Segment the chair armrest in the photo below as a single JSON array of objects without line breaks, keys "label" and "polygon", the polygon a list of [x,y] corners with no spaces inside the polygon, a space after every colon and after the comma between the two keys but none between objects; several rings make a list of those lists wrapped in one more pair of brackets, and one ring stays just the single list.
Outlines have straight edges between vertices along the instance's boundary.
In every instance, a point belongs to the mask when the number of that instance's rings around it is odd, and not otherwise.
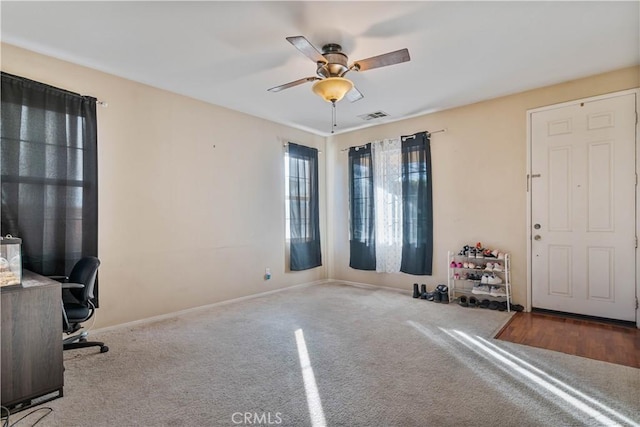
[{"label": "chair armrest", "polygon": [[47,277],[54,280],[62,282],[68,282],[69,278],[68,276],[45,276]]},{"label": "chair armrest", "polygon": [[77,289],[84,288],[85,285],[76,283],[62,283],[62,289]]}]

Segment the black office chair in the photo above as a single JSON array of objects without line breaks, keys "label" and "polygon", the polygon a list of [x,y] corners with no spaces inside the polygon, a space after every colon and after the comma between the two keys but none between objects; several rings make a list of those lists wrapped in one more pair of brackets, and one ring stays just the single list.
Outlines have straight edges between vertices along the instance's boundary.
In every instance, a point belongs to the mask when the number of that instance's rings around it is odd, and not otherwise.
[{"label": "black office chair", "polygon": [[81,324],[89,319],[94,315],[95,307],[92,301],[97,272],[100,262],[98,258],[94,257],[84,257],[75,264],[69,276],[70,277],[56,276],[51,277],[62,282],[63,318],[63,329],[65,333],[71,336],[63,340],[63,349],[66,350],[98,346],[102,354],[110,349],[102,342],[92,341],[87,341],[88,332],[84,331],[76,335],[72,335],[82,328]]}]

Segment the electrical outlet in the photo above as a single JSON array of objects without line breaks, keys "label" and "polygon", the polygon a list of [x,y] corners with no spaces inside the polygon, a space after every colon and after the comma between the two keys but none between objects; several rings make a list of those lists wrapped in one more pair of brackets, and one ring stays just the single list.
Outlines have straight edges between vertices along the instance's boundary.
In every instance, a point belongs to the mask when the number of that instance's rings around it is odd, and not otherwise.
[{"label": "electrical outlet", "polygon": [[266,280],[270,280],[271,278],[271,273],[270,268],[265,268],[265,272],[264,279]]}]

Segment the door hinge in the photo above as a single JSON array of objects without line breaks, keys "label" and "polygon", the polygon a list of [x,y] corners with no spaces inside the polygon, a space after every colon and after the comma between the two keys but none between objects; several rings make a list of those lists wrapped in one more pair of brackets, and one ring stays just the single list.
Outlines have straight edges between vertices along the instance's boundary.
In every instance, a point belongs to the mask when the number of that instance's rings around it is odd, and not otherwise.
[{"label": "door hinge", "polygon": [[636,310],[639,308],[638,297],[636,297]]},{"label": "door hinge", "polygon": [[637,250],[638,246],[638,238],[636,235],[635,240],[635,247]]}]

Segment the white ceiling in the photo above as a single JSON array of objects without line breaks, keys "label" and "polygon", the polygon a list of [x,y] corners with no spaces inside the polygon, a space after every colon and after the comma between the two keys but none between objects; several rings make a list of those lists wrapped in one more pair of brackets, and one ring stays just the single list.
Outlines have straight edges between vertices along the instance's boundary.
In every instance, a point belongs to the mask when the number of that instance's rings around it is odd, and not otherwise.
[{"label": "white ceiling", "polygon": [[[366,97],[352,104],[345,100],[338,103],[338,133],[466,104],[633,65],[640,64],[640,3],[636,1],[620,2],[431,2],[19,2],[1,1],[1,37],[4,42],[277,122],[325,136],[330,130],[331,106],[311,92],[311,82],[277,93],[266,92],[268,88],[315,74],[315,64],[285,40],[287,36],[303,35],[319,49],[326,43],[340,43],[350,62],[408,47],[411,62],[347,75]],[[356,116],[382,110],[391,117],[366,122]]]}]

